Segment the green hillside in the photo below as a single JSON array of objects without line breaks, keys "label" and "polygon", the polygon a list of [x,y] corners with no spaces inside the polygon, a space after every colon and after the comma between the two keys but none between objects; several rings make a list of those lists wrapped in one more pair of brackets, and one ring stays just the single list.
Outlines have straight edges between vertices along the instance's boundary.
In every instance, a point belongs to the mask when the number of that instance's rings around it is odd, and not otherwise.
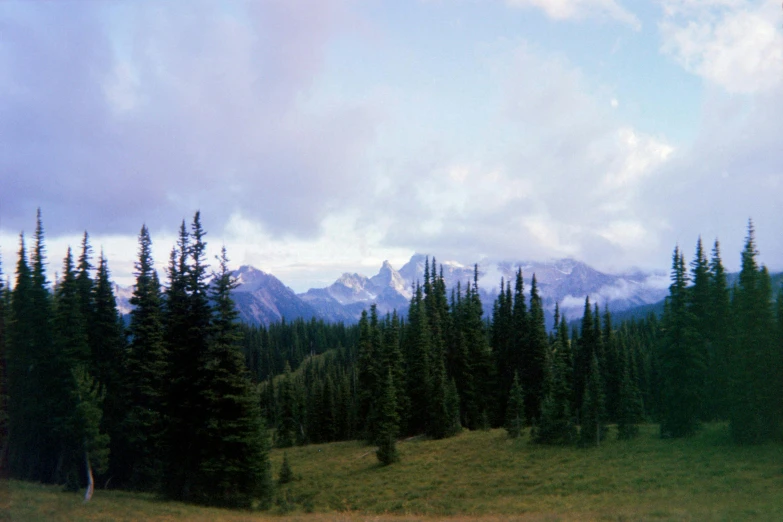
[{"label": "green hillside", "polygon": [[[644,425],[639,439],[617,442],[612,428],[609,440],[598,449],[547,447],[530,444],[527,438],[511,441],[502,430],[467,432],[443,441],[413,440],[398,444],[402,462],[380,468],[371,447],[354,442],[335,443],[286,449],[296,480],[276,490],[277,503],[269,513],[251,513],[202,508],[176,503],[155,501],[152,496],[99,490],[91,503],[84,505],[78,495],[62,493],[56,488],[14,482],[10,483],[10,512],[12,520],[316,520],[416,520],[427,518],[506,520],[510,518],[529,520],[783,520],[783,446],[772,444],[750,447],[731,445],[725,425],[713,424],[691,439],[660,440],[657,425]],[[273,469],[276,477],[283,457],[282,449],[272,452]]]}]

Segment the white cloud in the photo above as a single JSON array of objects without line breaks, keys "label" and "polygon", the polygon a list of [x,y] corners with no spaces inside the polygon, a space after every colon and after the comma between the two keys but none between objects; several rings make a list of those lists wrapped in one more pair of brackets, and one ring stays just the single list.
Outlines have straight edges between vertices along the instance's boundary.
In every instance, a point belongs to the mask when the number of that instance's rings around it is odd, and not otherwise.
[{"label": "white cloud", "polygon": [[574,19],[593,17],[608,17],[630,26],[637,31],[641,29],[641,23],[637,17],[614,0],[506,0],[508,5],[519,7],[536,7],[541,9],[550,17],[557,20]]},{"label": "white cloud", "polygon": [[720,86],[731,93],[751,93],[770,90],[779,87],[783,78],[783,38],[781,8],[779,0],[750,1],[744,0],[719,0],[705,1],[683,0],[667,0],[664,4],[664,19],[659,26],[663,38],[662,51],[670,55],[686,70]]}]

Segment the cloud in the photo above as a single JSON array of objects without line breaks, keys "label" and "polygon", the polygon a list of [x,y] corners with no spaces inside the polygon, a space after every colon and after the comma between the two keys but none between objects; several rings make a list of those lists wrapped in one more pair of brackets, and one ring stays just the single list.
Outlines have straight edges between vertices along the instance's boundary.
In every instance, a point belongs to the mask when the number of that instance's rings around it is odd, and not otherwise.
[{"label": "cloud", "polygon": [[675,59],[682,67],[729,92],[746,94],[779,89],[783,81],[783,35],[780,3],[776,0],[753,1],[737,0],[709,0],[705,1],[683,0],[667,0],[663,3],[665,16],[660,26],[663,41],[661,50]]},{"label": "cloud", "polygon": [[550,17],[557,20],[574,19],[579,19],[591,17],[601,17],[613,19],[630,26],[638,32],[641,28],[641,23],[637,17],[614,0],[505,0],[508,5],[516,7],[535,7],[541,9]]},{"label": "cloud", "polygon": [[326,98],[323,103],[315,101],[332,37],[347,28],[352,17],[341,1],[307,2],[203,3],[186,10],[180,6],[144,3],[78,4],[23,3],[6,10],[0,21],[4,38],[0,53],[0,176],[3,228],[21,229],[39,205],[56,218],[48,227],[57,233],[85,227],[94,233],[128,232],[128,223],[175,224],[199,207],[210,221],[223,224],[234,211],[261,221],[272,234],[316,235],[326,214],[363,192],[365,185],[365,150],[372,142],[384,112],[371,100],[345,101]]},{"label": "cloud", "polygon": [[374,200],[366,218],[380,214],[387,216],[385,244],[397,246],[406,245],[417,251],[428,251],[469,263],[485,257],[508,260],[537,259],[572,256],[605,269],[615,269],[633,264],[650,265],[651,254],[660,250],[659,225],[638,212],[643,186],[672,155],[674,147],[661,138],[650,136],[618,120],[617,112],[608,104],[602,86],[596,86],[565,58],[522,44],[499,57],[495,68],[503,94],[490,127],[497,128],[498,140],[491,145],[499,151],[492,157],[480,154],[481,160],[455,161],[455,155],[430,149],[410,155],[428,160],[402,165],[380,199]]}]

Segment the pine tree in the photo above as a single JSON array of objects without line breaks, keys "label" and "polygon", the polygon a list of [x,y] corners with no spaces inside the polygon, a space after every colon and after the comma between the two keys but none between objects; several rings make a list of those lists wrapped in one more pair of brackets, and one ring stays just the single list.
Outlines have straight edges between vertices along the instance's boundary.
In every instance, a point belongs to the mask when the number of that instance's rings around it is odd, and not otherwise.
[{"label": "pine tree", "polygon": [[167,366],[168,354],[164,344],[160,285],[153,263],[151,251],[152,242],[147,227],[142,225],[139,237],[139,253],[135,268],[136,283],[130,303],[134,307],[130,314],[129,336],[131,340],[129,348],[123,388],[126,392],[123,402],[127,410],[122,429],[127,458],[127,467],[121,477],[130,488],[156,491],[162,479],[162,458],[161,451],[165,425],[163,400],[167,377]]},{"label": "pine tree", "polygon": [[590,370],[587,378],[582,409],[582,421],[580,431],[580,443],[584,446],[600,445],[601,440],[605,439],[606,430],[605,421],[605,413],[603,389],[597,356],[594,353],[591,359]]},{"label": "pine tree", "polygon": [[380,399],[376,407],[378,411],[378,425],[377,438],[378,448],[376,455],[379,461],[384,465],[388,465],[399,461],[399,456],[396,446],[396,438],[398,434],[398,419],[395,392],[395,387],[391,371],[387,371]]},{"label": "pine tree", "polygon": [[521,435],[525,421],[524,398],[524,394],[519,379],[518,373],[515,372],[507,403],[508,403],[506,411],[505,428],[510,438],[517,438]]}]

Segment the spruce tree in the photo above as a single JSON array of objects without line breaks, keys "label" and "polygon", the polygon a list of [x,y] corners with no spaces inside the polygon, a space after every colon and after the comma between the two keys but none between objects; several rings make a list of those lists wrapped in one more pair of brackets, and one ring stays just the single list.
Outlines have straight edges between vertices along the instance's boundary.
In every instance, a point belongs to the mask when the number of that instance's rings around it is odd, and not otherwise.
[{"label": "spruce tree", "polygon": [[248,508],[258,501],[268,505],[272,493],[271,478],[265,422],[262,417],[256,389],[251,383],[239,345],[241,340],[237,323],[238,315],[230,294],[237,285],[230,272],[225,247],[219,259],[219,270],[215,275],[211,297],[213,308],[210,338],[202,365],[202,380],[199,384],[199,404],[204,405],[201,414],[201,427],[192,425],[195,447],[190,448],[198,457],[194,476],[188,477],[187,489],[182,496],[204,504]]},{"label": "spruce tree", "polygon": [[409,309],[409,316],[406,340],[406,346],[407,387],[410,400],[410,416],[408,424],[408,433],[413,434],[426,432],[429,408],[430,374],[429,364],[431,359],[430,352],[430,331],[424,306],[421,288],[417,284]]},{"label": "spruce tree", "polygon": [[163,399],[167,380],[167,369],[168,353],[164,344],[164,334],[162,321],[160,284],[153,263],[151,248],[152,244],[148,228],[144,225],[140,231],[138,260],[134,263],[136,282],[130,303],[134,307],[130,314],[129,335],[131,340],[129,348],[123,388],[126,392],[123,402],[126,409],[122,430],[127,457],[126,468],[120,478],[132,489],[157,490],[162,480],[162,450],[165,424]]},{"label": "spruce tree", "polygon": [[505,428],[510,438],[518,438],[522,433],[525,421],[525,414],[524,395],[522,387],[520,383],[518,373],[515,372],[507,403],[505,423]]},{"label": "spruce tree", "polygon": [[769,275],[765,267],[759,268],[756,259],[758,252],[756,248],[753,224],[749,222],[738,286],[735,291],[732,305],[735,324],[730,361],[730,384],[731,390],[730,427],[733,439],[738,443],[747,444],[760,443],[770,439],[776,430],[775,403],[777,368],[772,339],[773,321]]},{"label": "spruce tree", "polygon": [[589,374],[591,361],[593,355],[597,355],[595,332],[593,326],[593,316],[592,307],[590,303],[589,296],[585,297],[585,303],[581,326],[581,332],[578,338],[575,334],[573,338],[576,342],[576,351],[574,355],[574,371],[573,375],[574,395],[573,406],[581,412],[581,408],[584,401],[584,395],[587,378]]},{"label": "spruce tree", "polygon": [[584,446],[599,446],[601,441],[605,439],[607,429],[605,425],[605,411],[603,389],[597,356],[594,353],[591,359],[590,370],[587,378],[582,409],[582,421],[580,429],[580,443]]},{"label": "spruce tree", "polygon": [[378,448],[376,455],[379,461],[384,465],[388,465],[393,463],[399,461],[399,456],[396,446],[396,438],[398,434],[398,426],[399,418],[397,414],[397,409],[395,395],[395,387],[391,371],[388,370],[384,382],[380,399],[376,406],[378,413],[378,419],[377,438]]},{"label": "spruce tree", "polygon": [[523,384],[526,394],[525,409],[528,419],[532,424],[541,418],[541,405],[551,386],[549,347],[548,338],[545,327],[543,306],[534,273],[532,280],[530,295],[530,309],[528,333],[528,344],[523,361],[524,374]]},{"label": "spruce tree", "polygon": [[297,414],[298,408],[294,391],[294,385],[290,365],[286,363],[284,375],[279,381],[277,396],[277,403],[279,410],[277,415],[278,419],[277,427],[275,435],[275,443],[277,447],[286,448],[295,445],[298,429]]},{"label": "spruce tree", "polygon": [[108,262],[101,252],[95,282],[92,289],[93,314],[89,336],[92,363],[91,368],[103,396],[102,430],[110,437],[110,447],[107,475],[120,477],[126,467],[123,462],[126,451],[122,423],[125,415],[127,391],[124,386],[131,384],[124,381],[123,376],[126,366],[126,342],[123,323],[118,311],[109,272]]},{"label": "spruce tree", "polygon": [[701,336],[695,326],[696,322],[689,303],[688,277],[683,256],[677,246],[673,255],[670,291],[663,319],[665,334],[659,353],[660,366],[662,371],[661,394],[661,436],[667,438],[693,435],[699,427],[703,396],[704,359]]},{"label": "spruce tree", "polygon": [[[109,450],[109,436],[101,429],[103,413],[102,407],[104,397],[100,390],[100,385],[89,374],[84,364],[75,367],[72,371],[74,385],[71,391],[73,407],[68,424],[68,437],[72,440],[70,449],[74,463],[83,466],[87,484],[84,498],[86,502],[91,499],[95,485],[94,472],[101,473],[107,469]],[[75,467],[70,469],[68,477],[69,481],[78,481],[79,472]]]},{"label": "spruce tree", "polygon": [[[76,490],[79,485],[79,475],[84,461],[82,457],[85,445],[83,419],[74,418],[80,410],[80,399],[87,400],[86,394],[80,394],[77,388],[84,379],[93,382],[86,370],[90,362],[90,354],[85,319],[82,315],[80,291],[70,246],[64,261],[62,276],[55,293],[55,309],[54,326],[56,331],[54,358],[49,360],[45,366],[47,378],[46,384],[50,397],[56,397],[56,401],[49,404],[52,414],[52,432],[58,439],[60,450],[57,481],[66,484],[69,489]],[[93,402],[89,406],[100,409],[101,405]],[[97,432],[99,426],[92,427]]]},{"label": "spruce tree", "polygon": [[42,442],[43,434],[40,425],[41,415],[41,394],[39,366],[40,355],[36,354],[36,346],[34,340],[35,321],[32,297],[32,274],[28,262],[24,236],[20,234],[20,244],[16,269],[16,281],[12,292],[7,341],[8,381],[9,401],[8,405],[9,435],[7,454],[10,473],[15,478],[26,480],[42,480],[39,474],[41,454],[37,450]]},{"label": "spruce tree", "polygon": [[709,332],[706,359],[706,372],[705,393],[708,403],[708,411],[712,412],[712,416],[719,419],[727,419],[729,409],[729,367],[727,363],[730,353],[730,340],[732,321],[730,305],[730,294],[728,286],[726,273],[722,263],[719,243],[716,238],[711,256],[710,265],[710,292],[708,310],[708,324],[707,328]]},{"label": "spruce tree", "polygon": [[621,359],[621,364],[622,370],[619,389],[617,418],[618,438],[622,440],[630,439],[638,435],[638,423],[642,422],[643,412],[643,404],[641,394],[633,377],[633,360],[624,343],[621,346],[621,353],[625,355]]},{"label": "spruce tree", "polygon": [[569,377],[572,371],[570,354],[563,342],[563,335],[567,340],[567,329],[563,318],[554,339],[551,375],[552,373],[552,383],[542,403],[541,417],[534,434],[534,440],[539,443],[563,445],[570,444],[576,441],[577,433],[572,417],[570,404],[573,395]]}]

